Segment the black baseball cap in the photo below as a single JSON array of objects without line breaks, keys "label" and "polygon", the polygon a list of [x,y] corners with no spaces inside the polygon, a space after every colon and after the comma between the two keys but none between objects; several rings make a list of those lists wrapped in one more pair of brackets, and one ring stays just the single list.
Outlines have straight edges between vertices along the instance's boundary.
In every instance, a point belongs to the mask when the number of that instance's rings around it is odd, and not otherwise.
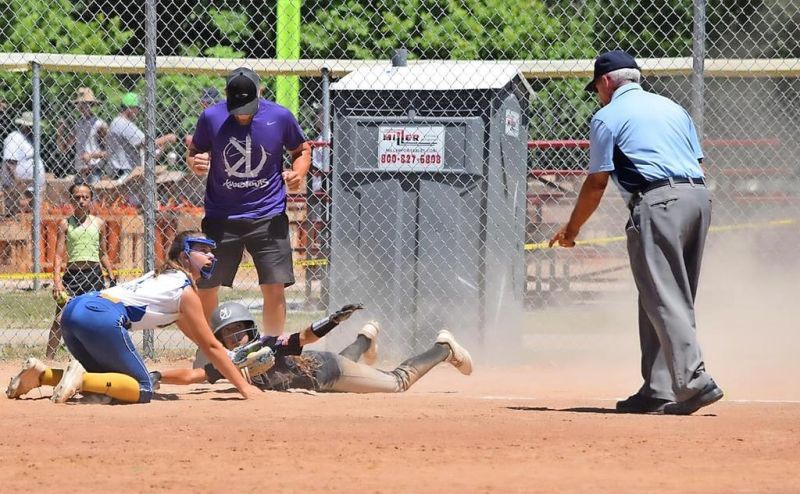
[{"label": "black baseball cap", "polygon": [[259,106],[259,78],[257,74],[250,69],[243,67],[232,70],[227,78],[226,89],[227,108],[229,113],[233,115],[248,114],[255,114]]},{"label": "black baseball cap", "polygon": [[640,69],[635,60],[631,55],[624,51],[620,50],[616,50],[600,54],[595,60],[594,67],[594,75],[592,81],[585,86],[585,90],[591,92],[596,92],[595,82],[598,78],[615,70],[627,68]]}]

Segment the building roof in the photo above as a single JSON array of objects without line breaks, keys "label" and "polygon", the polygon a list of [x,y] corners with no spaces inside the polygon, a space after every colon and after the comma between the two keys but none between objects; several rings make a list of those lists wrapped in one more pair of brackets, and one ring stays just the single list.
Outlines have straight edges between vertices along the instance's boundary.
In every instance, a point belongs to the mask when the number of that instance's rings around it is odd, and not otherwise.
[{"label": "building roof", "polygon": [[502,88],[517,76],[522,77],[517,66],[502,62],[465,61],[459,62],[445,62],[409,61],[409,66],[397,67],[385,64],[356,69],[331,85],[331,90],[358,90],[437,91],[471,89],[489,89]]}]

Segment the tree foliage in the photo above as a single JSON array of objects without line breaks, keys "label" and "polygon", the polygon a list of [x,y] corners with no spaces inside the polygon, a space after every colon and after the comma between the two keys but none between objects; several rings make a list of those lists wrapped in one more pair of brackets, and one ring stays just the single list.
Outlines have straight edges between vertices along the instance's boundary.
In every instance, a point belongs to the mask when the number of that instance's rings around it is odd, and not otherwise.
[{"label": "tree foliage", "polygon": [[[658,2],[619,0],[338,0],[304,0],[301,58],[388,59],[395,48],[408,48],[411,58],[461,60],[590,59],[603,49],[627,49],[638,57],[689,57],[692,50],[692,2],[688,0],[665,0]],[[144,2],[113,0],[0,0],[0,50],[7,52],[34,52],[143,55],[144,51]],[[275,57],[275,4],[242,0],[159,0],[157,52],[163,55],[209,56],[234,59],[244,57],[266,58]],[[787,36],[786,28],[800,22],[790,0],[721,0],[708,6],[709,45],[720,54],[740,55],[760,41],[766,50],[784,56],[799,56],[797,36]],[[585,122],[597,104],[580,89],[584,81],[572,80],[532,81],[537,92],[532,102],[532,133],[537,137],[562,137],[585,132]],[[158,112],[163,124],[171,130],[190,131],[197,113],[197,95],[203,87],[223,85],[220,77],[168,75],[159,77]],[[43,88],[45,101],[64,101],[77,87],[87,85],[100,89],[109,105],[103,110],[112,114],[121,91],[144,89],[140,76],[109,77],[80,74],[46,73]],[[11,102],[29,102],[30,76],[0,73],[0,96]],[[314,98],[315,84],[304,88],[306,98]]]},{"label": "tree foliage", "polygon": [[305,55],[310,58],[352,58],[363,59],[388,58],[396,47],[407,48],[413,56],[423,59],[534,59],[586,57],[591,49],[591,23],[574,16],[569,16],[543,1],[515,2],[507,0],[381,0],[366,2],[355,0],[342,0],[330,2],[309,2],[303,49]]},{"label": "tree foliage", "polygon": [[[89,20],[81,20],[78,12],[69,0],[11,0],[0,4],[0,11],[4,14],[0,23],[0,52],[11,52],[105,55],[117,53],[131,39],[132,31],[126,28],[123,18],[101,15]],[[45,101],[63,99],[62,93],[74,94],[74,90],[83,85],[87,85],[98,77],[87,78],[83,75],[47,72],[43,73],[42,96]],[[17,74],[0,74],[0,96],[7,101],[28,101],[30,92],[30,77]]]}]

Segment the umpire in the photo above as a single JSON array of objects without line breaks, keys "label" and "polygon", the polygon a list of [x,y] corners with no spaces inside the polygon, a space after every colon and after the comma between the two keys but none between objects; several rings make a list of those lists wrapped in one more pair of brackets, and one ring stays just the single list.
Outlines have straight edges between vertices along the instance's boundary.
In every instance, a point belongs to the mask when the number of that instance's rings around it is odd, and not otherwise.
[{"label": "umpire", "polygon": [[629,413],[658,413],[688,415],[721,399],[723,392],[706,371],[702,353],[696,338],[694,305],[705,241],[711,219],[712,199],[704,183],[702,164],[703,155],[693,121],[683,108],[667,98],[644,91],[640,85],[640,70],[633,57],[624,51],[611,51],[596,57],[594,68],[594,78],[586,87],[587,91],[596,92],[602,107],[591,120],[589,170],[569,220],[550,240],[550,245],[573,247],[581,227],[598,207],[610,177],[615,181],[630,211],[626,229],[628,254],[638,293],[640,346],[642,354],[641,367],[644,384],[634,395],[617,403],[617,411]]}]

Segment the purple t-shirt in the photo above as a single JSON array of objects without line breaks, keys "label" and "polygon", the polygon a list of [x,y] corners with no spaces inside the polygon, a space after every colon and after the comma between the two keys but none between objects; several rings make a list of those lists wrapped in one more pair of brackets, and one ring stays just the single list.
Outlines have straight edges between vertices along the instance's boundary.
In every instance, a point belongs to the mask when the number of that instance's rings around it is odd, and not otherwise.
[{"label": "purple t-shirt", "polygon": [[284,212],[286,205],[286,189],[281,176],[284,150],[297,149],[307,138],[292,114],[287,108],[261,98],[259,108],[250,125],[242,126],[228,113],[225,101],[209,106],[199,117],[192,140],[193,146],[200,152],[211,152],[211,168],[207,179],[204,205],[206,217],[215,218],[269,218]]}]

